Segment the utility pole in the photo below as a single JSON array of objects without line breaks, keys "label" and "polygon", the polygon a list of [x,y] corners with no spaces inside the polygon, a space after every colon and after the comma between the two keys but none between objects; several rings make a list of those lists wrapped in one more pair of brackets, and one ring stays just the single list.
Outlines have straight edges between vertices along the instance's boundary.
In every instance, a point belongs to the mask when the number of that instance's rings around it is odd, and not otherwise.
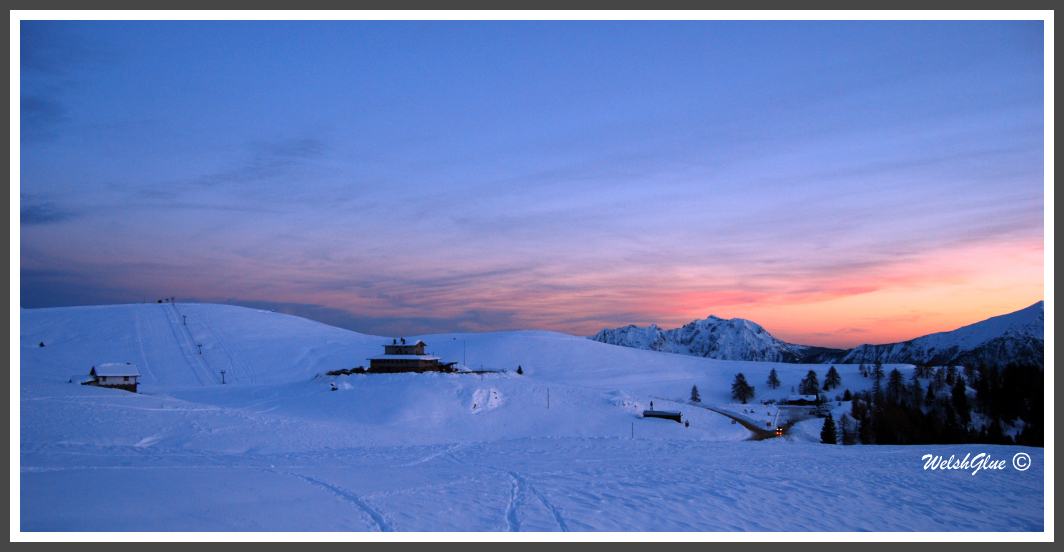
[{"label": "utility pole", "polygon": [[187,327],[187,322],[186,315],[182,315],[183,321],[183,325],[186,325]]},{"label": "utility pole", "polygon": [[201,344],[197,344],[197,346],[199,349],[199,354],[202,355],[202,346]]},{"label": "utility pole", "polygon": [[224,379],[225,370],[221,370],[220,372],[222,376],[222,384],[225,384],[225,377]]}]

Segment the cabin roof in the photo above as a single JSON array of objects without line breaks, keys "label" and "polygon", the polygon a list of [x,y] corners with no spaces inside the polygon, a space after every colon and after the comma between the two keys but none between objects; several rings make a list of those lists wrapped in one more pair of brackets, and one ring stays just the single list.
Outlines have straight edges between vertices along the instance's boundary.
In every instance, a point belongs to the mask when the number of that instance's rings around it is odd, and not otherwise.
[{"label": "cabin roof", "polygon": [[814,402],[818,400],[817,395],[788,395],[787,400],[790,401],[795,401],[804,400]]},{"label": "cabin roof", "polygon": [[104,363],[93,366],[90,372],[90,375],[106,377],[117,376],[140,376],[139,370],[137,366],[129,363]]},{"label": "cabin roof", "polygon": [[681,415],[681,411],[674,411],[652,410],[644,410],[644,415],[660,415],[677,416]]},{"label": "cabin roof", "polygon": [[415,355],[411,354],[409,355],[399,354],[385,354],[371,357],[368,357],[368,360],[438,360],[442,357],[438,357],[429,355]]}]

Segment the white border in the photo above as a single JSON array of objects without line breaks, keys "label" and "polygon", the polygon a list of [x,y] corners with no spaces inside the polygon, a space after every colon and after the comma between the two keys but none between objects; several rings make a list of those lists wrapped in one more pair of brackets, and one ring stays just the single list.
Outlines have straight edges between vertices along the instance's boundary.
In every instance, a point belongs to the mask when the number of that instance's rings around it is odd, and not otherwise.
[{"label": "white border", "polygon": [[[1054,14],[1053,10],[1010,11],[964,10],[898,11],[780,11],[772,12],[741,10],[717,11],[534,11],[349,11],[345,10],[301,11],[167,11],[15,10],[10,11],[11,183],[20,182],[20,21],[25,20],[375,20],[903,20],[1044,20],[1044,184],[1045,318],[1046,330],[1045,353],[1046,399],[1052,398],[1054,362],[1053,177],[1054,173]],[[307,542],[344,541],[373,542],[465,542],[469,541],[536,542],[556,541],[591,542],[729,541],[736,542],[766,541],[775,542],[814,541],[847,542],[855,541],[1012,542],[1050,542],[1054,540],[1054,401],[1046,400],[1044,522],[1044,533],[900,533],[896,532],[780,533],[598,533],[521,533],[221,533],[212,532],[180,533],[44,533],[20,531],[20,463],[19,370],[11,370],[10,412],[11,420],[10,528],[11,542],[81,541],[86,542],[127,541],[200,542],[204,541]],[[11,276],[11,367],[20,365],[19,347],[20,319],[17,306],[20,302],[20,226],[19,219],[20,185],[10,186]]]},{"label": "white border", "polygon": [[[756,10],[585,10],[563,11],[535,10],[420,10],[401,11],[381,10],[316,10],[266,11],[221,10],[215,11],[175,10],[143,11],[131,10],[12,10],[12,19],[51,20],[314,20],[598,20],[903,20],[907,21],[928,20],[1043,20],[1052,23],[1053,10],[938,10],[916,11],[892,10],[786,10],[769,12]],[[1046,34],[1046,42],[1052,38]]]}]

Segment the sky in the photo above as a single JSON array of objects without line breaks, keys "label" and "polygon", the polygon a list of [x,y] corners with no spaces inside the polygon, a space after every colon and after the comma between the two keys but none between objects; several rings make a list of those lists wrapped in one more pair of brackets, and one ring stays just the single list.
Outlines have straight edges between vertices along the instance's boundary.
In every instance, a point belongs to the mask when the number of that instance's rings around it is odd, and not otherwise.
[{"label": "sky", "polygon": [[1039,21],[22,21],[18,27],[19,140],[11,145],[19,168],[19,287],[22,308],[153,302],[164,297],[274,309],[364,333],[387,336],[536,329],[583,335],[630,324],[671,328],[712,315],[753,320],[785,342],[834,347],[900,341],[1018,310],[1044,299],[1045,158],[1044,29]]}]

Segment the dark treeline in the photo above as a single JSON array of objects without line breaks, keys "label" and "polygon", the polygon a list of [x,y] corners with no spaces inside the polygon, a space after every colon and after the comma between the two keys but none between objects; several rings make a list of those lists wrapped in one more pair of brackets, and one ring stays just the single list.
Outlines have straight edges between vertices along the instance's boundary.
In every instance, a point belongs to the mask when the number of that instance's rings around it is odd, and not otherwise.
[{"label": "dark treeline", "polygon": [[[1044,373],[1037,364],[1013,362],[1005,365],[978,364],[963,368],[918,366],[908,382],[897,369],[885,375],[880,365],[868,371],[868,376],[874,379],[872,391],[854,393],[851,413],[835,423],[842,444],[854,444],[858,440],[864,444],[956,444],[965,443],[1014,444],[1043,447],[1044,438]],[[1005,423],[1023,426],[1014,440],[1004,432]]]}]

